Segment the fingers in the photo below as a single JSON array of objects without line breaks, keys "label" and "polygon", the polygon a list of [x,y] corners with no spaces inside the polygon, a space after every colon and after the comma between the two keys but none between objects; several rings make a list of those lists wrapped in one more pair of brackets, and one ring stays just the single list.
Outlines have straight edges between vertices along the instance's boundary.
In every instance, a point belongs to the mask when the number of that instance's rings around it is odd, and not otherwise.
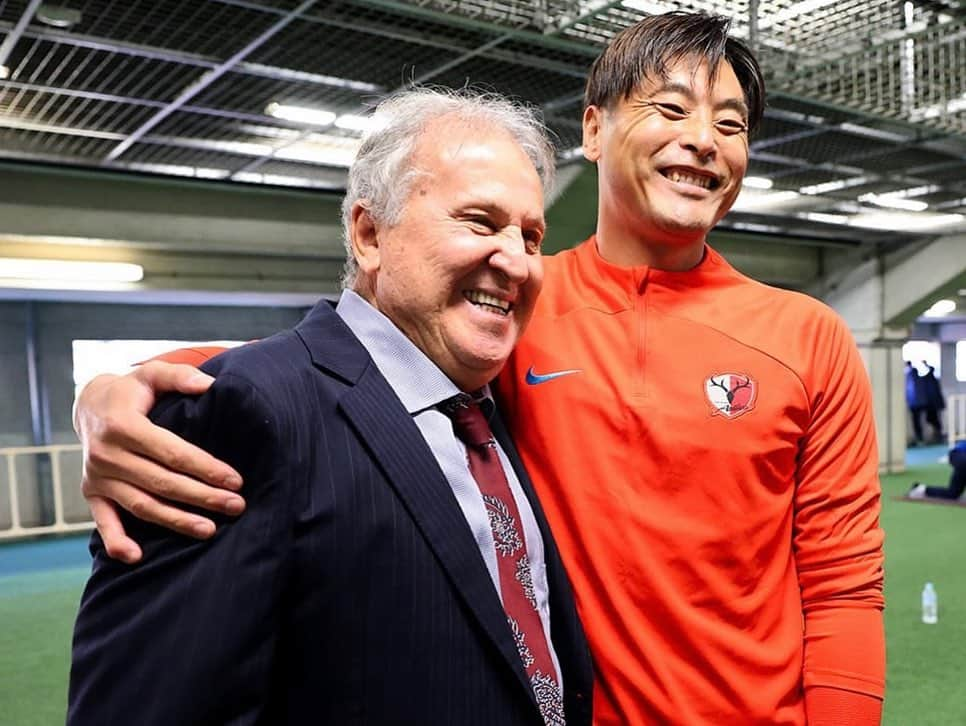
[{"label": "fingers", "polygon": [[[208,539],[215,533],[216,527],[213,521],[204,517],[178,509],[135,487],[117,480],[111,480],[103,483],[106,498],[110,499],[139,519],[156,524],[165,528],[196,539]],[[110,516],[100,511],[97,516],[104,518],[113,542],[121,548],[125,546],[118,535],[134,545],[123,533],[123,527],[115,512],[111,512],[116,520],[116,523],[110,521]],[[94,502],[99,503],[104,500],[95,495],[92,499],[92,514],[94,510]]]},{"label": "fingers", "polygon": [[84,446],[82,491],[91,503],[91,509],[109,555],[127,562],[137,561],[143,555],[138,545],[127,537],[113,502],[137,517],[188,536],[204,539],[214,535],[215,523],[209,519],[177,508],[178,503],[235,516],[245,509],[244,499],[232,491],[241,488],[242,478],[233,468],[167,430],[153,424],[146,416],[160,392],[174,391],[197,395],[208,389],[214,379],[189,366],[153,361],[124,376],[100,376],[87,385],[78,398],[75,410],[75,426]]},{"label": "fingers", "polygon": [[[154,361],[125,376],[100,376],[91,381],[80,394],[75,410],[75,427],[86,448],[86,467],[92,478],[99,477],[102,471],[113,472],[113,476],[138,485],[141,481],[133,471],[110,467],[111,459],[126,451],[136,453],[153,460],[164,467],[217,487],[239,489],[242,483],[241,476],[231,467],[166,430],[152,424],[146,415],[155,402],[156,393],[175,387],[188,393],[197,393],[206,390],[213,379],[190,366]],[[168,496],[180,500],[184,497]]]},{"label": "fingers", "polygon": [[[180,501],[195,501],[177,486],[178,482],[185,481],[183,477],[160,478],[156,466],[148,473],[138,461],[124,456],[127,452],[137,454],[174,474],[181,474],[209,485],[235,491],[242,487],[242,478],[234,469],[197,446],[193,445],[166,429],[155,425],[144,416],[133,416],[123,421],[106,420],[100,440],[91,440],[89,458],[98,458],[98,470],[112,470],[124,480],[143,485],[156,494]],[[161,488],[166,483],[175,484],[172,490]]]},{"label": "fingers", "polygon": [[127,537],[120,519],[112,503],[102,497],[90,496],[88,502],[96,527],[104,543],[107,556],[131,565],[141,560],[143,552],[135,541]]},{"label": "fingers", "polygon": [[[155,427],[145,420],[141,425],[150,430],[142,434],[143,440],[137,441],[137,425],[132,439],[113,446],[93,441],[88,449],[82,486],[85,496],[102,496],[115,500],[116,483],[123,482],[126,488],[134,489],[134,484],[153,497],[187,504],[233,516],[240,514],[245,509],[245,501],[240,495],[222,488],[210,486],[197,479],[213,479],[222,486],[227,480],[230,486],[237,489],[241,480],[229,481],[212,471],[221,463],[198,448],[188,444],[166,430]],[[176,453],[185,448],[203,461],[199,469],[187,461],[188,454]],[[161,447],[173,447],[160,452],[152,448],[148,440],[157,436],[164,440]],[[189,469],[186,474],[168,466],[172,463]],[[128,446],[139,448],[141,452],[131,451]],[[204,468],[209,460],[211,468]],[[124,502],[118,502],[128,510]]]},{"label": "fingers", "polygon": [[178,392],[186,394],[201,394],[209,388],[214,378],[189,365],[169,363],[155,360],[147,362],[139,366],[133,373],[134,377],[147,386],[155,393],[170,392]]}]

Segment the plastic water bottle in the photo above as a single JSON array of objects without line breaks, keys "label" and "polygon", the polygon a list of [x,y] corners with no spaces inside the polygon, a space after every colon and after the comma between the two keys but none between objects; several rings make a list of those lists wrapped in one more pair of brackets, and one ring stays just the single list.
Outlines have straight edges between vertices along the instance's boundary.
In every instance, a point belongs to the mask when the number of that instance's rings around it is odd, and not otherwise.
[{"label": "plastic water bottle", "polygon": [[932,582],[926,582],[921,595],[922,615],[922,622],[928,624],[936,624],[938,621],[938,597]]}]

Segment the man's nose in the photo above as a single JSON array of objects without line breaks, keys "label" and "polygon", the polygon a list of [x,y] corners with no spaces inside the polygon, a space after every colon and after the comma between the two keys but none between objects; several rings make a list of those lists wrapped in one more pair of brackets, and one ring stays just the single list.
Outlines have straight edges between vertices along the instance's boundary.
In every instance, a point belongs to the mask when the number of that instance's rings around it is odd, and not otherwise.
[{"label": "man's nose", "polygon": [[703,160],[712,157],[716,150],[716,142],[714,121],[709,115],[698,113],[693,113],[683,122],[679,143],[690,150]]},{"label": "man's nose", "polygon": [[526,281],[529,275],[529,268],[527,262],[526,244],[520,228],[508,228],[500,235],[497,248],[490,257],[490,264],[507,276],[508,280],[516,284],[520,284]]}]

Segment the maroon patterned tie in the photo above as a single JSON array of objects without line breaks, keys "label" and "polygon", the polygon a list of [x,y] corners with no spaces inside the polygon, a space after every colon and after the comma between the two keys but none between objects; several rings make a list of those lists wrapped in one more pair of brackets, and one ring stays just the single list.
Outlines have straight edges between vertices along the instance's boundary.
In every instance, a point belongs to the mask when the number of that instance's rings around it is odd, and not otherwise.
[{"label": "maroon patterned tie", "polygon": [[453,421],[454,433],[466,445],[469,468],[481,491],[491,527],[496,551],[500,584],[505,612],[521,658],[531,682],[544,722],[549,726],[563,726],[565,722],[562,695],[537,607],[523,528],[518,510],[497,452],[495,440],[479,405],[463,394],[439,406]]}]

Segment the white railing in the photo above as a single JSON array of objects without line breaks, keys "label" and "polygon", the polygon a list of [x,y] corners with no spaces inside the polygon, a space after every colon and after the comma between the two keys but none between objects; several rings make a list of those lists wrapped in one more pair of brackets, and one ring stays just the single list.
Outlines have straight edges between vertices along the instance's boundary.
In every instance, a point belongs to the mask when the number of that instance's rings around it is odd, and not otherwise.
[{"label": "white railing", "polygon": [[947,418],[947,424],[946,428],[950,449],[954,445],[957,440],[966,439],[966,394],[957,394],[946,397],[947,408],[946,412]]},{"label": "white railing", "polygon": [[[79,444],[65,445],[32,446],[0,448],[0,481],[6,478],[6,503],[0,501],[0,540],[19,538],[43,534],[75,532],[93,528],[93,523],[79,493],[79,457],[69,456],[77,460],[65,476],[64,457],[80,452],[82,448]],[[46,470],[46,466],[39,466],[42,459],[49,459],[49,482],[53,503],[53,522],[42,522],[41,488],[47,486],[46,477],[38,473]],[[65,500],[70,502],[69,512],[65,512]],[[27,466],[18,466],[18,462],[26,462]]]}]

